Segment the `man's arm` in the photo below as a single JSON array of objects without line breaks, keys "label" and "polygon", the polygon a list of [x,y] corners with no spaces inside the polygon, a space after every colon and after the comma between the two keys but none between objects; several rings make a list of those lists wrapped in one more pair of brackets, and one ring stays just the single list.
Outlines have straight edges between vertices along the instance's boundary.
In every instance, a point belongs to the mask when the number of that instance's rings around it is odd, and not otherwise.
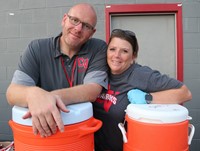
[{"label": "man's arm", "polygon": [[42,137],[47,136],[49,136],[57,131],[56,124],[61,132],[64,130],[64,126],[60,115],[60,110],[65,111],[63,112],[68,112],[68,111],[65,106],[65,105],[62,101],[59,96],[55,95],[40,88],[35,86],[27,86],[11,83],[7,90],[6,94],[8,103],[12,105],[15,105],[29,108],[29,112],[24,116],[24,118],[28,118],[32,116],[33,131],[35,135],[39,132]]},{"label": "man's arm", "polygon": [[30,112],[27,113],[24,117],[24,118],[28,118],[32,116],[33,131],[35,135],[39,132],[42,137],[46,137],[56,133],[57,127],[56,129],[56,124],[61,132],[64,130],[64,126],[60,115],[60,110],[65,111],[63,112],[68,112],[68,111],[65,106],[65,105],[89,101],[94,101],[96,98],[100,93],[102,89],[100,85],[92,83],[90,84],[81,85],[70,88],[68,88],[57,90],[50,92],[44,90],[38,87],[34,86],[25,86],[17,84],[12,84],[8,87],[6,95],[9,103],[9,104],[14,105],[26,107],[28,107]]},{"label": "man's arm", "polygon": [[23,107],[28,107],[28,102],[26,100],[27,97],[26,97],[28,93],[29,90],[34,88],[34,85],[33,87],[27,86],[11,83],[7,89],[6,95],[8,103],[11,105],[15,105]]},{"label": "man's arm", "polygon": [[52,93],[61,97],[61,98],[66,105],[71,104],[83,102],[89,101],[92,102],[96,100],[97,96],[101,93],[103,87],[98,84],[94,83],[88,83],[90,84],[86,84],[75,86],[70,88],[66,88],[52,91],[51,93]]}]

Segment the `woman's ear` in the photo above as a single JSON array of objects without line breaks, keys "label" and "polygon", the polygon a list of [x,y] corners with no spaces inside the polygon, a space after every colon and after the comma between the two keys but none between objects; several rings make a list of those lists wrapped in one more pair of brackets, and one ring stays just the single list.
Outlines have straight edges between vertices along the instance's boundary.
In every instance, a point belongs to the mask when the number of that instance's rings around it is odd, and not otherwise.
[{"label": "woman's ear", "polygon": [[133,53],[132,58],[131,64],[135,63],[135,61],[137,57],[136,57]]}]

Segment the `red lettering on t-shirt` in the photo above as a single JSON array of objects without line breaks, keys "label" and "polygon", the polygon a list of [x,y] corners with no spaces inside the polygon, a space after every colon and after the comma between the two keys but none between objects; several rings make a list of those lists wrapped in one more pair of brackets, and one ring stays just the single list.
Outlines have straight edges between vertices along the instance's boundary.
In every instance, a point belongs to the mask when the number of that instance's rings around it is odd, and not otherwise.
[{"label": "red lettering on t-shirt", "polygon": [[114,106],[117,102],[117,98],[114,96],[120,93],[119,92],[115,92],[112,90],[108,90],[107,93],[104,93],[99,96],[96,101],[97,102],[103,104],[104,109],[107,113],[108,112],[112,104],[114,104]]}]

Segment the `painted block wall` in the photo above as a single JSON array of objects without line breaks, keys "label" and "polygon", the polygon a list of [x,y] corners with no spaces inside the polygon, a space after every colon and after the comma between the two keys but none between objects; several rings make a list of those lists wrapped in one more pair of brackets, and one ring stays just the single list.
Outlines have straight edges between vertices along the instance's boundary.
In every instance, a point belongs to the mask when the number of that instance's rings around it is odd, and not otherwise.
[{"label": "painted block wall", "polygon": [[11,106],[9,106],[6,100],[5,93],[14,72],[17,66],[20,55],[25,49],[28,43],[35,38],[43,38],[57,35],[61,30],[61,20],[63,15],[72,5],[83,2],[87,2],[93,4],[97,12],[98,17],[97,30],[94,36],[95,37],[105,40],[105,20],[104,9],[106,4],[137,4],[160,3],[177,3],[179,2],[183,4],[183,23],[184,65],[184,82],[190,89],[193,95],[193,100],[185,104],[189,111],[191,117],[193,118],[191,123],[195,126],[196,130],[190,149],[192,151],[200,151],[200,0],[1,0],[0,3],[0,141],[13,140],[12,132],[8,124],[8,120],[11,119]]}]

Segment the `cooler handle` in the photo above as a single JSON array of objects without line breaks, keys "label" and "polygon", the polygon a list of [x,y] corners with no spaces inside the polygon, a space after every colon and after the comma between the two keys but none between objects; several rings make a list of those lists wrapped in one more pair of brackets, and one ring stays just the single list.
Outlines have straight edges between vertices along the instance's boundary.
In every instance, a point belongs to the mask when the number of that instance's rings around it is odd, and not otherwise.
[{"label": "cooler handle", "polygon": [[190,135],[188,137],[188,145],[190,145],[193,137],[194,136],[195,128],[192,124],[189,124],[188,126],[190,129]]},{"label": "cooler handle", "polygon": [[101,121],[97,119],[93,118],[91,122],[92,123],[90,123],[79,128],[80,132],[79,130],[80,134],[79,132],[79,137],[81,137],[89,134],[92,133],[96,132],[102,125],[102,121]]},{"label": "cooler handle", "polygon": [[122,133],[123,138],[123,142],[126,143],[128,142],[126,135],[126,131],[124,127],[124,124],[123,123],[119,123],[118,126]]}]

